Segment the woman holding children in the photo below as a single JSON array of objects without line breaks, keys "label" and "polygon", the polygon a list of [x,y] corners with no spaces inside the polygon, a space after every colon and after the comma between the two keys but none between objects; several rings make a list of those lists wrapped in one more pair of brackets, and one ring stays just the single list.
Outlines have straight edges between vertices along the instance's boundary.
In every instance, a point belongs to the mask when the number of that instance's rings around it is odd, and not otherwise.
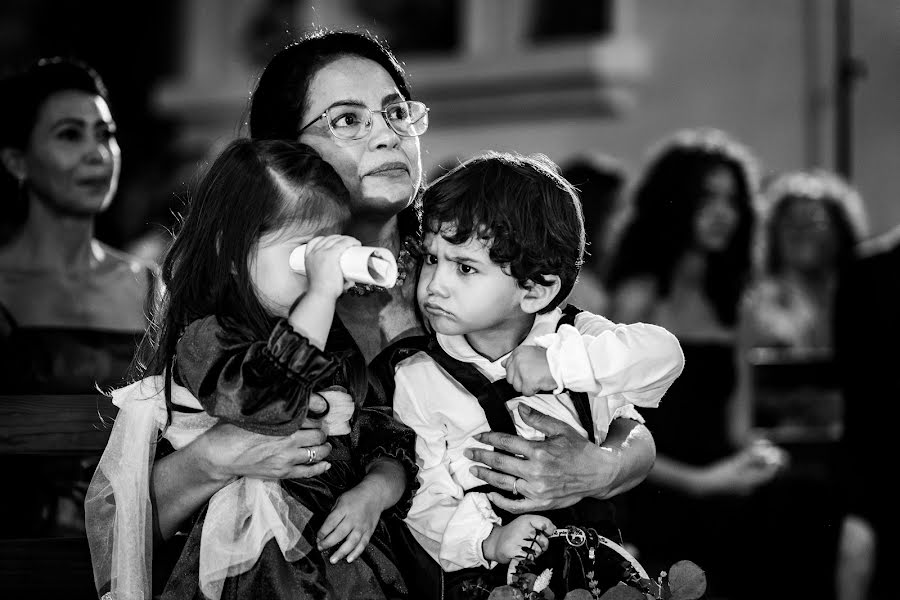
[{"label": "woman holding children", "polygon": [[[390,406],[382,382],[370,377],[359,386],[359,358],[369,365],[391,343],[424,332],[415,304],[416,271],[408,250],[417,244],[418,220],[413,201],[421,182],[420,136],[427,126],[426,107],[413,101],[401,66],[385,47],[366,34],[320,32],[280,51],[267,66],[252,97],[249,125],[253,140],[288,140],[310,146],[333,168],[348,191],[349,220],[341,227],[326,232],[324,216],[309,211],[306,216],[315,232],[308,244],[323,244],[321,264],[333,264],[333,251],[341,244],[357,243],[387,248],[397,255],[401,274],[393,289],[358,286],[337,297],[335,281],[328,283],[326,315],[333,301],[334,326],[321,335],[290,323],[296,305],[266,301],[264,290],[232,284],[233,294],[263,304],[267,317],[285,319],[288,323],[239,344],[246,357],[250,346],[280,357],[291,373],[282,379],[303,378],[304,384],[293,387],[293,405],[273,399],[283,410],[282,430],[262,432],[243,426],[246,404],[240,402],[179,450],[158,456],[152,467],[149,489],[158,548],[180,531],[190,529],[213,496],[238,478],[282,480],[285,485],[315,485],[336,458],[328,455],[337,448],[310,416],[340,405],[331,387],[337,377],[328,368],[347,375],[341,387],[350,392],[358,420],[362,407]],[[526,440],[509,433],[484,433],[480,440],[489,447],[474,450],[474,475],[495,487],[523,495],[496,505],[519,513],[571,505],[585,497],[607,498],[636,485],[651,467],[655,449],[646,428],[633,419],[613,419],[603,445],[592,444],[572,425],[537,412],[522,413],[522,421],[547,435],[544,440]],[[280,590],[298,597],[341,597],[319,554],[329,550],[328,563],[352,562],[361,555],[361,540],[381,525],[369,522],[347,534],[329,535],[324,523],[338,508],[311,506],[313,530],[306,556],[323,567],[324,576],[302,572],[285,574],[299,564],[279,557],[273,540],[264,551],[275,557],[266,582],[297,582],[297,587]],[[371,495],[404,517],[403,501],[416,486],[414,469],[405,468],[401,444],[375,464],[387,471],[371,485],[360,483],[371,475],[371,466],[352,456],[361,469],[354,483],[368,486]],[[365,597],[397,597],[407,592],[401,582],[386,585],[384,575],[400,564],[412,597],[433,597],[439,594],[440,574],[436,564],[422,570],[427,563],[396,557],[393,565],[376,564]],[[182,410],[210,409],[203,396],[215,388],[238,389],[260,372],[239,369],[240,360],[217,376],[194,384],[201,405],[186,409],[170,394],[169,419]],[[389,517],[384,521],[393,526],[389,550],[418,554],[397,520]],[[196,595],[196,581],[184,590],[177,587],[188,575],[170,581],[167,597]],[[260,229],[246,232],[248,247],[263,246]],[[320,361],[293,360],[302,344],[307,358],[325,349]],[[341,348],[341,358],[327,367],[329,346]],[[171,389],[190,406],[192,394],[173,384]],[[186,307],[195,320],[208,316],[202,307]],[[232,243],[212,234],[206,241],[213,247]],[[275,587],[255,587],[252,595],[276,594]],[[223,281],[233,276],[230,266],[218,274]],[[310,272],[309,290],[318,285],[315,272]],[[332,237],[340,231],[356,241]],[[158,367],[141,375],[163,375]],[[211,306],[216,317],[223,307]],[[293,431],[300,424],[313,427]],[[290,340],[279,345],[281,334]]]}]

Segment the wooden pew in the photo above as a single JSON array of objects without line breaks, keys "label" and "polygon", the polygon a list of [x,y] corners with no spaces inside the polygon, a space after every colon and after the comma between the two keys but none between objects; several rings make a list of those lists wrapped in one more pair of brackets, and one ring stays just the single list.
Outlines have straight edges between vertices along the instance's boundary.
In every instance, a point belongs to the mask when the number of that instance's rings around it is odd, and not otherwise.
[{"label": "wooden pew", "polygon": [[[107,397],[98,395],[0,395],[0,454],[8,456],[99,456],[107,443],[116,409]],[[0,539],[0,598],[36,598],[97,599],[86,537],[54,538]],[[7,514],[3,518],[15,518]]]}]

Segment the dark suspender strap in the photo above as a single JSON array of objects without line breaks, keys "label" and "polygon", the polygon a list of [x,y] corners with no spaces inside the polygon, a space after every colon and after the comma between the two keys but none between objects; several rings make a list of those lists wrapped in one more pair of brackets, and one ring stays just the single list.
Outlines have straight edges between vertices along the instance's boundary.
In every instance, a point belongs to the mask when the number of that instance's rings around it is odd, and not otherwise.
[{"label": "dark suspender strap", "polygon": [[428,353],[432,359],[471,394],[477,399],[485,414],[492,431],[507,433],[515,435],[516,431],[514,423],[506,407],[506,402],[521,395],[504,379],[492,382],[473,365],[456,359],[448,355],[435,341],[429,349]]},{"label": "dark suspender strap", "polygon": [[424,335],[404,337],[394,342],[380,352],[370,364],[368,368],[370,392],[365,402],[370,405],[376,403],[381,406],[392,406],[395,387],[394,376],[397,365],[407,358],[419,352],[427,352],[431,342],[431,337]]},{"label": "dark suspender strap", "polygon": [[[516,434],[515,424],[506,407],[506,402],[521,395],[507,380],[503,379],[492,382],[472,364],[461,361],[452,357],[443,350],[433,338],[428,346],[427,352],[432,359],[471,394],[477,399],[484,412],[492,431]],[[580,392],[568,392],[582,426],[586,429],[591,443],[595,442],[591,413],[587,394]],[[574,324],[575,316],[582,311],[574,306],[567,306],[563,311],[563,316],[557,325]]]},{"label": "dark suspender strap", "polygon": [[582,309],[576,307],[572,305],[567,305],[563,310],[562,308],[563,315],[560,319],[557,324],[557,331],[561,325],[567,325],[574,326],[574,322],[576,317],[579,313],[583,312]]},{"label": "dark suspender strap", "polygon": [[[596,443],[594,432],[593,420],[591,414],[590,405],[587,394],[583,392],[574,392],[567,390],[577,414],[582,427],[587,431],[589,439],[592,443]],[[574,326],[575,318],[582,310],[572,305],[567,305],[563,310],[563,315],[560,319],[557,325],[557,331],[561,325],[567,325]]]},{"label": "dark suspender strap", "polygon": [[588,437],[591,443],[596,443],[594,432],[594,427],[588,397],[586,393],[582,392],[574,392],[568,391],[569,395],[583,428],[587,431]]}]

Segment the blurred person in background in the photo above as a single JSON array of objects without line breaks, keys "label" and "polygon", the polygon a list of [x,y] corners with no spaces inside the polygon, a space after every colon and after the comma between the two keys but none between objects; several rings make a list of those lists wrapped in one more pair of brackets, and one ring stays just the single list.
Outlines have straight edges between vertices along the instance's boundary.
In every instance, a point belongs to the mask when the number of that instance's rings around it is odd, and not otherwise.
[{"label": "blurred person in background", "polygon": [[857,244],[865,237],[867,229],[864,205],[858,193],[837,175],[824,170],[789,172],[774,179],[763,196],[759,234],[760,263],[759,276],[748,292],[745,305],[748,342],[751,347],[761,346],[800,349],[830,349],[832,345],[832,316],[834,296],[840,270],[852,259]]},{"label": "blurred person in background", "polygon": [[657,410],[644,414],[657,445],[657,460],[646,481],[623,497],[627,512],[622,535],[636,544],[642,562],[650,573],[669,568],[676,560],[691,559],[708,572],[710,597],[737,597],[746,584],[745,561],[750,560],[746,523],[748,494],[772,481],[780,469],[781,452],[773,446],[747,443],[744,433],[735,430],[732,414],[736,409],[738,306],[751,271],[751,240],[756,218],[754,205],[758,187],[756,160],[743,145],[724,132],[710,128],[679,131],[658,143],[637,179],[632,199],[616,244],[607,282],[611,297],[610,314],[613,321],[631,323],[642,321],[659,325],[677,335],[685,355],[685,369],[666,394]]},{"label": "blurred person in background", "polygon": [[866,233],[866,212],[859,194],[836,173],[820,170],[787,172],[772,179],[761,199],[761,223],[757,235],[756,276],[743,301],[741,318],[739,380],[743,429],[776,442],[790,452],[792,462],[774,483],[754,496],[754,513],[778,532],[782,543],[769,552],[777,560],[788,561],[824,586],[833,571],[839,521],[838,491],[836,476],[842,405],[833,354],[833,307],[840,274],[854,256],[856,246]]},{"label": "blurred person in background", "polygon": [[576,284],[568,301],[579,308],[598,314],[605,314],[608,307],[608,295],[602,283],[608,254],[610,221],[620,208],[620,197],[627,178],[624,168],[617,160],[609,156],[598,154],[586,154],[573,159],[562,166],[561,173],[578,191],[582,203],[587,240],[583,264]]},{"label": "blurred person in background", "polygon": [[[98,388],[123,383],[139,341],[148,323],[145,310],[153,287],[155,265],[136,259],[98,241],[94,236],[95,218],[109,206],[117,188],[122,159],[105,84],[93,69],[77,59],[55,57],[43,59],[0,82],[0,161],[0,193],[4,200],[4,226],[0,249],[0,391],[7,394],[95,394]],[[60,459],[49,462],[17,457],[12,468],[21,494],[4,496],[2,536],[54,535],[83,532],[82,489],[90,479],[92,463]],[[18,485],[25,482],[41,482],[32,486]]]},{"label": "blurred person in background", "polygon": [[883,485],[893,466],[888,459],[897,452],[887,441],[888,436],[873,429],[869,415],[874,413],[886,423],[895,423],[897,401],[900,397],[900,379],[891,376],[900,358],[897,343],[900,332],[900,226],[863,244],[857,258],[844,269],[839,280],[835,305],[835,328],[834,343],[838,374],[844,398],[843,436],[839,479],[843,514],[839,538],[836,574],[836,600],[883,600],[896,597],[896,586],[889,579],[889,570],[894,565],[897,553],[896,540],[892,534],[896,528],[888,526],[895,516],[895,501]]}]

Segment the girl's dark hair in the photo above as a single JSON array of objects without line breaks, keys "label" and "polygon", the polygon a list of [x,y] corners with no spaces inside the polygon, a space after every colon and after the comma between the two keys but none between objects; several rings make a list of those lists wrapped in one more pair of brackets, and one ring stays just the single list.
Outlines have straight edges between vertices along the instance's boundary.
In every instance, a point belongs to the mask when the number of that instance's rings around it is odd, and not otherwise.
[{"label": "girl's dark hair", "polygon": [[796,171],[784,173],[773,179],[766,188],[762,210],[763,227],[760,232],[759,248],[763,267],[769,274],[779,275],[784,267],[781,250],[775,242],[777,231],[792,200],[812,200],[823,204],[836,232],[838,247],[835,267],[840,269],[854,257],[856,245],[865,238],[868,232],[867,218],[864,204],[858,192],[845,180],[837,174],[823,169],[817,169],[810,171]]},{"label": "girl's dark hair", "polygon": [[[386,44],[368,31],[348,31],[319,28],[282,49],[270,60],[260,77],[250,100],[248,124],[249,136],[254,139],[270,139],[297,140],[300,128],[305,124],[300,122],[310,102],[308,92],[312,79],[321,68],[342,57],[356,56],[371,60],[385,69],[405,99],[410,101],[412,97],[405,70]],[[418,202],[398,214],[398,224],[402,235],[416,234],[420,227]]]},{"label": "girl's dark hair", "polygon": [[[572,290],[582,263],[585,241],[585,232],[581,203],[573,186],[559,174],[557,166],[547,157],[539,154],[528,156],[511,153],[489,152],[461,164],[429,185],[423,192],[423,224],[426,231],[441,235],[452,244],[463,244],[475,237],[489,244],[489,258],[496,264],[509,267],[511,274],[521,286],[534,282],[545,285],[549,283],[543,275],[558,275],[561,282],[560,292],[540,313],[548,312],[560,304]],[[446,235],[445,226],[453,228],[452,235]]]},{"label": "girl's dark hair", "polygon": [[740,296],[749,277],[752,261],[751,242],[756,219],[755,201],[758,185],[756,161],[745,147],[723,132],[715,129],[695,129],[679,132],[664,141],[651,153],[651,157],[636,184],[629,215],[616,245],[607,281],[610,290],[616,290],[623,282],[642,276],[652,278],[662,298],[669,294],[675,268],[684,255],[694,245],[694,221],[700,207],[707,175],[715,169],[725,167],[732,175],[736,185],[736,206],[739,217],[737,226],[727,247],[722,251],[709,254],[703,288],[723,325],[735,325]]},{"label": "girl's dark hair", "polygon": [[[26,150],[41,109],[48,98],[58,92],[74,90],[101,97],[109,104],[107,88],[98,73],[86,63],[76,58],[62,57],[49,57],[38,60],[24,69],[6,77],[0,83],[0,149],[13,148],[22,151]],[[5,168],[0,168],[0,195],[4,200],[3,230],[0,234],[0,244],[6,241],[24,224],[28,214],[27,199],[19,193],[19,181]]]},{"label": "girl's dark hair", "polygon": [[170,367],[180,333],[191,321],[214,314],[224,323],[235,323],[255,339],[268,339],[274,319],[266,312],[256,294],[249,274],[248,257],[261,235],[294,224],[298,227],[317,229],[330,225],[343,226],[350,214],[348,193],[337,173],[314,149],[297,142],[240,138],[230,143],[206,170],[190,197],[187,211],[162,264],[161,275],[163,290],[153,312],[153,323],[142,343],[132,375],[135,379],[163,373]]}]

